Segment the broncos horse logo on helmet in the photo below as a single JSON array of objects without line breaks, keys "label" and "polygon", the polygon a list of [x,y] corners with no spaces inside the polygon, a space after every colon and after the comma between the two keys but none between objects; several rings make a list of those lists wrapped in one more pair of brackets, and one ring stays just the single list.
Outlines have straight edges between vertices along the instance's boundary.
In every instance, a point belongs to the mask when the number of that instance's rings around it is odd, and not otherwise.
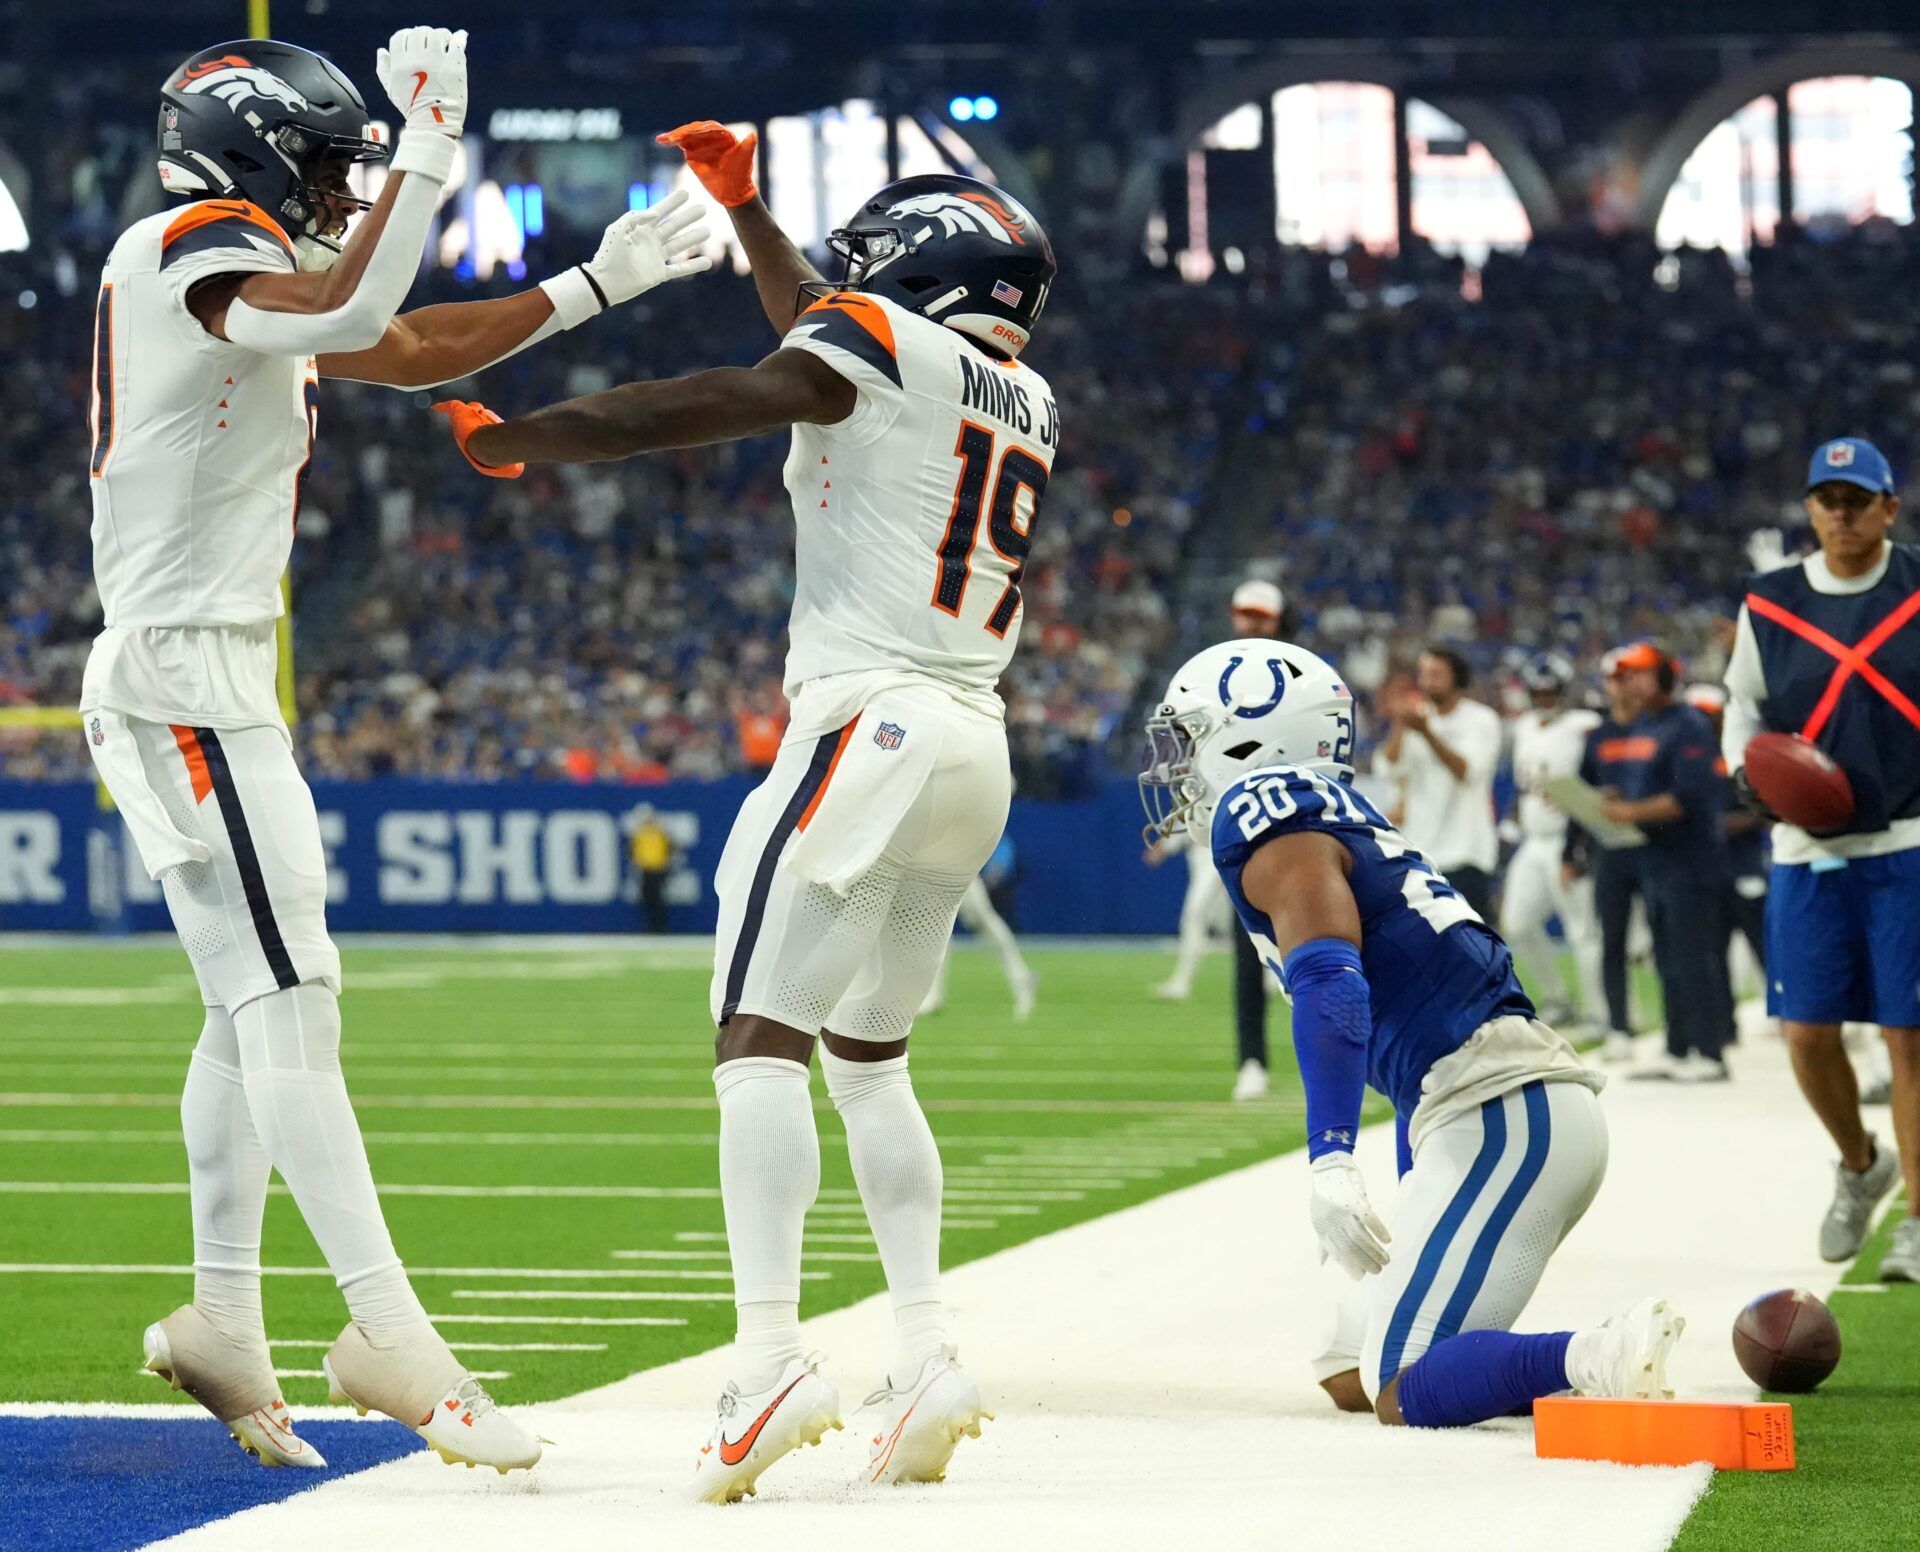
[{"label": "broncos horse logo on helmet", "polygon": [[261,208],[289,234],[305,269],[325,269],[339,254],[338,244],[327,234],[330,201],[336,205],[342,196],[321,187],[322,175],[349,163],[385,160],[389,150],[377,136],[360,93],[338,67],[311,51],[269,40],[247,39],[202,49],[170,74],[161,91],[158,173],[168,193],[245,200]]},{"label": "broncos horse logo on helmet", "polygon": [[1005,191],[975,179],[952,174],[926,174],[899,180],[874,193],[849,224],[830,233],[828,246],[845,260],[844,277],[826,290],[853,290],[883,296],[901,307],[976,339],[987,349],[1011,360],[1025,348],[1058,270],[1051,243],[1032,213]]}]

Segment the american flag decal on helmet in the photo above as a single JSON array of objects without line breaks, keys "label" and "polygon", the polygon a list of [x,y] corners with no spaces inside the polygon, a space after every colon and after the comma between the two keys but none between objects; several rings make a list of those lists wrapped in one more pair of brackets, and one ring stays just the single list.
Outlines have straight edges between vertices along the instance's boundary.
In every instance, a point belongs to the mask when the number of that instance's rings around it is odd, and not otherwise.
[{"label": "american flag decal on helmet", "polygon": [[877,728],[874,734],[874,743],[882,749],[893,750],[900,748],[906,735],[906,730],[903,726],[883,721]]},{"label": "american flag decal on helmet", "polygon": [[991,295],[993,300],[1015,307],[1022,301],[1023,291],[1002,280],[997,280],[992,287]]}]

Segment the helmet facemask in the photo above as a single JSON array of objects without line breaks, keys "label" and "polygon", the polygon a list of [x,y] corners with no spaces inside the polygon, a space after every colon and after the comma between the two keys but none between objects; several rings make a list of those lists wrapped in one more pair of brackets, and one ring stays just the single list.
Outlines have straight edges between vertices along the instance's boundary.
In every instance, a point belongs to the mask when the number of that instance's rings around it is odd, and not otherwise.
[{"label": "helmet facemask", "polygon": [[1147,821],[1142,833],[1146,845],[1157,846],[1204,826],[1210,819],[1213,804],[1205,782],[1194,767],[1194,751],[1198,736],[1203,736],[1207,728],[1191,729],[1188,723],[1209,721],[1204,711],[1178,714],[1165,707],[1146,721],[1148,740],[1147,763],[1137,779]]}]

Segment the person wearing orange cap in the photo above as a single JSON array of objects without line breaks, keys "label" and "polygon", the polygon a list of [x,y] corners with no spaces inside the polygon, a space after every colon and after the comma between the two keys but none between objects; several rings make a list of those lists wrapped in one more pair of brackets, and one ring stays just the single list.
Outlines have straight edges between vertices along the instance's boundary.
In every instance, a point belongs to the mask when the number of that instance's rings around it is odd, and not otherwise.
[{"label": "person wearing orange cap", "polygon": [[[1646,845],[1612,853],[1605,874],[1629,872],[1645,903],[1667,1018],[1667,1060],[1633,1076],[1695,1082],[1724,1080],[1728,1075],[1723,1053],[1732,1025],[1720,895],[1726,867],[1720,816],[1723,802],[1717,743],[1711,724],[1699,711],[1675,700],[1677,664],[1652,642],[1635,642],[1608,655],[1606,670],[1614,723],[1595,730],[1581,775],[1607,794],[1601,809],[1606,820],[1642,829]],[[1622,914],[1602,905],[1603,931],[1609,939],[1623,939]],[[1615,953],[1606,971],[1623,983],[1623,953]],[[1610,894],[1618,882],[1608,876],[1596,894]]]}]

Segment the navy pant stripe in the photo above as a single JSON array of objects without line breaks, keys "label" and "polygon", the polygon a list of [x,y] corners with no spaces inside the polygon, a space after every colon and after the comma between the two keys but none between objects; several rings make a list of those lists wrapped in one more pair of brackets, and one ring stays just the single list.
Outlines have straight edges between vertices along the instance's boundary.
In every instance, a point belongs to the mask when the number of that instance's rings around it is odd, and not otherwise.
[{"label": "navy pant stripe", "polygon": [[230,767],[216,732],[208,727],[193,729],[204,755],[209,776],[225,823],[256,932],[277,985],[287,990],[300,984],[274,915],[266,883]]},{"label": "navy pant stripe", "polygon": [[1382,1390],[1399,1374],[1407,1340],[1414,1322],[1454,1238],[1497,1164],[1506,1143],[1506,1124],[1500,1099],[1482,1104],[1483,1143],[1478,1156],[1424,1246],[1413,1273],[1394,1310],[1383,1346],[1378,1384]]},{"label": "navy pant stripe", "polygon": [[800,818],[825,780],[843,731],[838,729],[820,736],[807,768],[781,816],[769,836],[757,866],[730,961],[725,993],[720,1016],[722,1024],[733,1016],[743,993],[744,982],[761,928],[774,872],[786,843],[798,825]]},{"label": "navy pant stripe", "polygon": [[1486,1222],[1471,1251],[1459,1285],[1444,1308],[1431,1341],[1433,1345],[1458,1333],[1490,1270],[1493,1257],[1524,1200],[1541,1175],[1551,1144],[1550,1110],[1544,1083],[1535,1080],[1522,1089],[1528,1132],[1525,1151],[1520,1166]]}]

